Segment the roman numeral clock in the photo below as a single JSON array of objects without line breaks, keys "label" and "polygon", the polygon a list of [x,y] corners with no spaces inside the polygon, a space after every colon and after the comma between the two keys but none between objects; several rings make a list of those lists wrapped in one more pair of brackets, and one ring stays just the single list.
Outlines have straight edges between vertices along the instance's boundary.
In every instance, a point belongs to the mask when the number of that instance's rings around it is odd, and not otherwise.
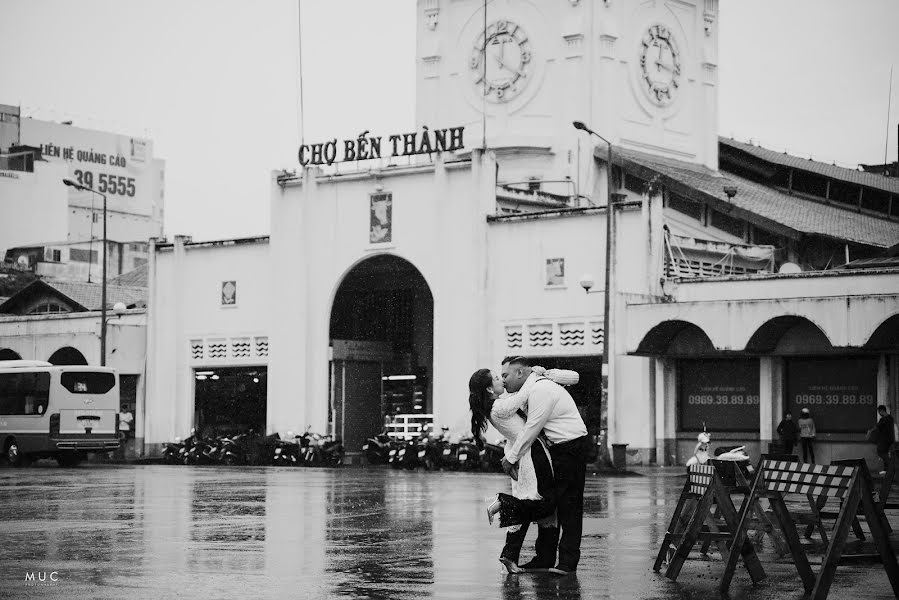
[{"label": "roman numeral clock", "polygon": [[489,25],[477,38],[472,49],[469,64],[471,79],[477,92],[491,102],[496,103],[506,102],[516,97],[524,91],[533,77],[533,66],[531,42],[523,28],[510,20],[497,20]]},{"label": "roman numeral clock", "polygon": [[681,83],[681,58],[677,43],[671,30],[663,25],[656,24],[648,28],[642,37],[639,57],[640,71],[639,76],[642,86],[650,101],[659,106],[664,107],[674,102]]}]

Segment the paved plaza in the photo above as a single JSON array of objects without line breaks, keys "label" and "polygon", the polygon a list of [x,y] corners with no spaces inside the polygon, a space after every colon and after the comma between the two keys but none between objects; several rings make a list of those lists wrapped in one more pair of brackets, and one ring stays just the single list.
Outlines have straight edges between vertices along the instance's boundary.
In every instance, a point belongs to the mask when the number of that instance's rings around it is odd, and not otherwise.
[{"label": "paved plaza", "polygon": [[[650,569],[684,479],[682,469],[654,469],[621,478],[588,473],[582,559],[577,575],[565,577],[542,574],[503,575],[497,560],[504,532],[486,527],[484,497],[509,486],[503,474],[401,472],[380,468],[307,469],[299,468],[214,468],[152,465],[89,465],[63,470],[46,460],[26,469],[0,468],[0,598],[375,598],[379,599],[560,598],[719,598],[715,587],[724,565],[714,553],[708,561],[688,561],[676,584]],[[769,579],[754,588],[742,568],[731,587],[732,598],[802,598],[802,588],[792,564],[763,544],[761,555]],[[840,566],[829,598],[892,598],[886,574],[879,565]],[[528,558],[534,536],[531,532],[523,558]]]}]

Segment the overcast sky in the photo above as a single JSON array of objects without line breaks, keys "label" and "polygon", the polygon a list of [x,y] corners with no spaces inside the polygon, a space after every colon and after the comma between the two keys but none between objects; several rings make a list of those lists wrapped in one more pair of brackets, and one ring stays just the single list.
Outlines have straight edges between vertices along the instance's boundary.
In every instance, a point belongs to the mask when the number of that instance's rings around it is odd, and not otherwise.
[{"label": "overcast sky", "polygon": [[[195,240],[268,234],[269,171],[280,168],[295,169],[298,138],[297,0],[256,2],[231,0],[126,1],[116,0],[0,0],[0,37],[5,53],[0,78],[0,103],[21,105],[25,115],[47,120],[72,120],[78,126],[152,138],[156,155],[166,160],[166,234],[192,234]],[[899,3],[895,0],[720,0],[719,133],[798,155],[849,166],[884,161],[890,67],[894,68],[887,157],[896,161],[899,114]],[[415,0],[302,0],[303,75],[306,140],[346,139],[366,129],[385,134],[412,130],[414,123]]]}]

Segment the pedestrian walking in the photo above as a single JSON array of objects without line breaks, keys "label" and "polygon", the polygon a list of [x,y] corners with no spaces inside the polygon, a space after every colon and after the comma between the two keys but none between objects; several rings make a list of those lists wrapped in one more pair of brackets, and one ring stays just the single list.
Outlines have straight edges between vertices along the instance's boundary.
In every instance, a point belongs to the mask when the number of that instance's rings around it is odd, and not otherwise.
[{"label": "pedestrian walking", "polygon": [[791,412],[787,411],[784,415],[783,419],[777,427],[777,433],[779,434],[784,454],[788,455],[792,454],[794,446],[800,433],[799,427],[792,417]]},{"label": "pedestrian walking", "polygon": [[815,463],[814,448],[814,442],[816,435],[816,430],[814,421],[811,416],[809,408],[803,408],[798,423],[800,434],[801,445],[803,454],[803,462]]},{"label": "pedestrian walking", "polygon": [[883,471],[879,474],[884,475],[891,469],[892,463],[892,449],[895,441],[894,420],[887,412],[887,407],[881,404],[878,408],[879,419],[876,426],[876,430],[875,441],[878,455],[881,459],[883,463]]}]

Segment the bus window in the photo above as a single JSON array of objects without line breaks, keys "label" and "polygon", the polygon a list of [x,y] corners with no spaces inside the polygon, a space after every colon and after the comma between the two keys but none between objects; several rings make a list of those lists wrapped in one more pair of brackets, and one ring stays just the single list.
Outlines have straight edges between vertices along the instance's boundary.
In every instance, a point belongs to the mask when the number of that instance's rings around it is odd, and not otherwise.
[{"label": "bus window", "polygon": [[90,372],[70,371],[61,373],[61,385],[72,393],[104,394],[114,387],[116,379],[114,373],[102,372]]},{"label": "bus window", "polygon": [[38,414],[38,405],[42,408],[47,405],[49,397],[50,374],[45,372],[23,372],[19,373],[0,373],[0,414],[9,415],[31,415]]}]

